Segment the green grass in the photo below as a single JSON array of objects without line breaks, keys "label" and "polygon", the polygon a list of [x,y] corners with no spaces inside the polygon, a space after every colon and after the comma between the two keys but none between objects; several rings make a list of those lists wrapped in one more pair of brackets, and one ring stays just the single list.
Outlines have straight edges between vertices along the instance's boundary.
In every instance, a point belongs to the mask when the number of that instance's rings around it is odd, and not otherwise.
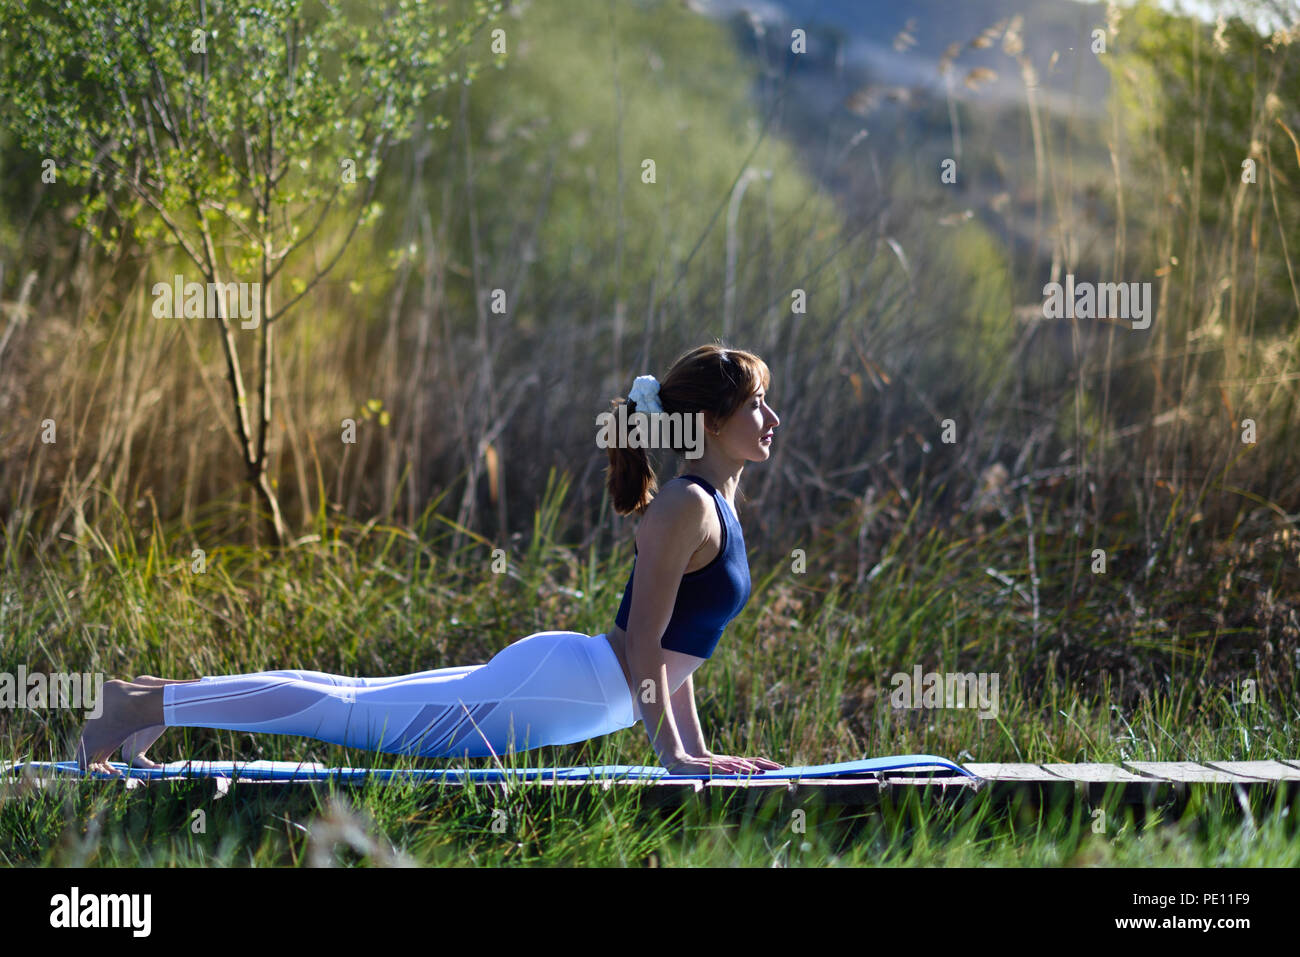
[{"label": "green grass", "polygon": [[[803,765],[917,751],[977,762],[1260,759],[1298,756],[1295,670],[1276,669],[1265,656],[1254,670],[1237,670],[1228,623],[1207,635],[1187,633],[1172,615],[1168,630],[1124,638],[1197,585],[1175,580],[1143,593],[1143,616],[1116,615],[1125,580],[1098,585],[1087,601],[1055,609],[1069,575],[1069,549],[1038,541],[1039,609],[1037,636],[1028,602],[984,569],[1025,580],[1013,555],[1025,553],[1014,523],[970,534],[918,528],[915,509],[884,545],[881,563],[859,583],[812,568],[800,575],[751,557],[755,586],[749,605],[696,678],[701,720],[713,750]],[[152,785],[140,794],[109,782],[82,782],[27,795],[11,789],[0,803],[0,861],[8,865],[197,866],[304,865],[308,863],[671,866],[1266,864],[1296,866],[1295,817],[1257,802],[1248,817],[1231,797],[1195,796],[1177,821],[1158,814],[1138,826],[1113,807],[1108,833],[1095,836],[1086,810],[1031,813],[978,797],[959,808],[904,803],[836,821],[810,810],[807,833],[795,833],[789,811],[642,807],[636,792],[581,793],[520,786],[504,797],[490,788],[387,787],[269,797],[245,787],[218,801],[200,784]],[[240,547],[212,549],[202,573],[193,572],[192,537],[123,522],[84,551],[60,550],[4,579],[1,671],[101,671],[107,679],[148,673],[176,678],[293,666],[349,674],[390,674],[480,662],[523,635],[556,627],[595,634],[609,628],[631,557],[626,546],[573,548],[552,538],[567,486],[557,481],[537,514],[533,535],[502,574],[493,574],[490,545],[472,540],[459,555],[448,555],[449,522],[411,531],[320,521],[316,537],[275,558]],[[344,766],[429,767],[422,759],[361,752],[305,738],[200,729],[171,729],[152,749],[157,758],[306,760]],[[998,717],[984,720],[968,709],[894,710],[889,675],[924,670],[998,673]],[[8,711],[0,736],[7,759],[67,760],[80,728],[80,711]],[[657,763],[643,730],[634,728],[588,742],[505,756],[504,767]],[[1263,582],[1290,551],[1244,550],[1239,572]],[[1272,638],[1276,660],[1296,657],[1294,639]],[[1255,680],[1255,701],[1243,701],[1243,678]],[[195,809],[206,814],[205,831],[195,834]]]},{"label": "green grass", "polygon": [[8,798],[0,804],[0,859],[9,865],[136,867],[343,866],[693,866],[820,867],[831,866],[1202,866],[1298,866],[1300,857],[1296,818],[1279,800],[1252,798],[1247,815],[1231,796],[1199,791],[1178,815],[1158,810],[1142,820],[1113,805],[1105,805],[1104,833],[1094,833],[1094,812],[1080,802],[1065,809],[1000,804],[985,794],[954,808],[910,796],[857,813],[809,808],[801,818],[773,802],[754,808],[716,806],[645,807],[634,790],[591,791],[519,786],[506,795],[484,786],[456,790],[404,784],[342,792],[332,788],[267,797],[251,785],[218,800],[199,782],[170,783],[128,793],[119,785],[63,782],[42,792]]}]

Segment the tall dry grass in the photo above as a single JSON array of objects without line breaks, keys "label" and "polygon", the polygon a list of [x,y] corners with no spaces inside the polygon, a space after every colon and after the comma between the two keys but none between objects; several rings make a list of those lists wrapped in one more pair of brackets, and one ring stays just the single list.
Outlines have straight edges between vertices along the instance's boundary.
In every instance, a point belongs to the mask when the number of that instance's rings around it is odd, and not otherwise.
[{"label": "tall dry grass", "polygon": [[[453,557],[475,540],[519,551],[552,468],[570,473],[573,491],[563,530],[581,548],[626,539],[627,527],[608,510],[590,423],[609,398],[730,322],[729,341],[768,357],[782,430],[771,462],[747,470],[740,506],[754,554],[779,565],[803,547],[813,576],[847,577],[863,589],[886,546],[912,517],[980,539],[995,518],[1016,545],[988,544],[1027,594],[1028,651],[1039,651],[1051,613],[1125,600],[1119,632],[1156,606],[1208,627],[1277,628],[1294,647],[1297,598],[1294,564],[1222,572],[1252,541],[1289,550],[1297,501],[1295,321],[1259,321],[1261,267],[1280,266],[1295,276],[1295,244],[1276,197],[1291,187],[1276,127],[1294,112],[1289,42],[1259,65],[1246,148],[1260,159],[1259,185],[1207,196],[1201,177],[1214,71],[1226,69],[1213,44],[1195,45],[1191,157],[1169,155],[1160,94],[1141,77],[1120,83],[1108,131],[1044,113],[1035,98],[1033,68],[1002,35],[1007,55],[1025,79],[1024,148],[1002,157],[1033,208],[1035,259],[990,242],[979,221],[944,233],[925,211],[934,187],[903,182],[849,222],[803,178],[767,123],[781,103],[773,95],[722,182],[692,218],[679,205],[700,200],[675,182],[654,194],[652,220],[633,176],[566,167],[560,153],[525,148],[543,134],[572,146],[588,118],[519,114],[513,134],[490,125],[516,79],[489,78],[448,105],[457,120],[445,138],[419,133],[384,176],[389,214],[279,338],[270,472],[298,542],[311,542],[331,516],[414,528],[430,509],[454,531]],[[253,495],[243,482],[209,329],[151,318],[146,288],[181,267],[168,251],[127,248],[109,262],[53,215],[31,216],[5,255],[0,291],[0,481],[6,569],[13,573],[35,554],[73,548],[82,569],[114,552],[110,543],[162,524],[179,551],[264,541]],[[1107,323],[1056,324],[1024,317],[1043,281],[1069,272],[1115,281],[1154,279],[1158,320],[1145,337]],[[1106,135],[1111,223],[1089,224],[1079,211],[1085,186],[1071,151],[1087,135]],[[626,77],[608,94],[625,158],[643,151],[636,86]],[[633,76],[642,64],[630,36],[652,36],[650,21],[633,13],[603,38]],[[560,201],[586,182],[591,219],[554,225],[574,208]],[[690,170],[692,140],[660,150],[660,167]],[[488,291],[502,287],[513,306],[508,320],[489,312]],[[1260,442],[1244,446],[1238,422],[1249,414],[1261,425]],[[967,154],[979,144],[977,113],[962,118]],[[1111,554],[1110,577],[1088,571],[1094,548]],[[790,290],[808,289],[810,313],[790,313]],[[341,421],[360,423],[356,445],[340,442]],[[628,263],[631,248],[654,250],[657,262]],[[956,445],[939,440],[947,418],[960,426]],[[58,443],[41,442],[43,420],[57,423]],[[554,234],[572,236],[571,247],[544,244]]]}]

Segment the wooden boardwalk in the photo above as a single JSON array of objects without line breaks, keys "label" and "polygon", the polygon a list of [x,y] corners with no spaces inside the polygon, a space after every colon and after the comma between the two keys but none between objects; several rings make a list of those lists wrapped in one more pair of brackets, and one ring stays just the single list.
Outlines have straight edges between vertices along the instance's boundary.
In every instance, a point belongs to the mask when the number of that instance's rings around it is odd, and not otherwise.
[{"label": "wooden boardwalk", "polygon": [[[998,764],[976,763],[961,765],[979,779],[948,772],[884,771],[856,777],[789,780],[754,778],[747,780],[574,780],[479,784],[474,786],[505,792],[536,788],[563,789],[572,794],[597,795],[628,789],[636,791],[644,806],[671,806],[696,803],[754,806],[774,801],[795,806],[813,804],[844,808],[869,807],[916,797],[927,803],[964,803],[979,795],[1002,801],[1020,800],[1036,805],[1117,803],[1136,806],[1181,805],[1194,793],[1229,795],[1238,803],[1260,796],[1269,801],[1279,794],[1289,807],[1300,792],[1300,759],[1281,760],[1190,762],[1121,762],[1117,764]],[[209,787],[218,801],[231,792],[270,797],[276,793],[358,786],[335,782],[275,782],[218,778],[185,779],[184,785]],[[57,781],[85,780],[58,776],[0,783],[0,794],[15,795],[31,788],[39,790]],[[127,789],[166,793],[159,785],[175,782],[126,781]],[[429,786],[431,791],[453,794],[467,785],[445,782]]]},{"label": "wooden boardwalk", "polygon": [[963,800],[982,792],[997,798],[1025,798],[1034,803],[1070,802],[1081,798],[1092,804],[1111,798],[1125,804],[1181,803],[1193,792],[1265,794],[1283,793],[1288,807],[1300,792],[1300,760],[1185,762],[1122,762],[1118,764],[962,764],[965,769],[979,776],[979,781],[956,774],[885,772],[857,778],[764,782],[761,777],[745,781],[726,780],[641,782],[599,782],[600,788],[637,787],[662,794],[664,800],[670,797],[743,794],[750,798],[760,798],[765,794],[814,798],[827,805],[870,806],[885,800],[896,802],[912,794],[930,801]]}]

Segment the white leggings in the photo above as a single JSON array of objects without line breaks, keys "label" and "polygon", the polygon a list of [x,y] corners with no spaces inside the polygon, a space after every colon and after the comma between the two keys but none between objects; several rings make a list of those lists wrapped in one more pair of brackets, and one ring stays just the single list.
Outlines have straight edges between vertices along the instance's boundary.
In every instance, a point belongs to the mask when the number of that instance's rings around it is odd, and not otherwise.
[{"label": "white leggings", "polygon": [[618,660],[605,637],[562,631],[534,633],[506,647],[485,664],[436,670],[395,677],[361,678],[293,670],[210,677],[164,687],[163,724],[306,736],[349,747],[434,758],[482,757],[582,741],[636,724],[632,697]]}]

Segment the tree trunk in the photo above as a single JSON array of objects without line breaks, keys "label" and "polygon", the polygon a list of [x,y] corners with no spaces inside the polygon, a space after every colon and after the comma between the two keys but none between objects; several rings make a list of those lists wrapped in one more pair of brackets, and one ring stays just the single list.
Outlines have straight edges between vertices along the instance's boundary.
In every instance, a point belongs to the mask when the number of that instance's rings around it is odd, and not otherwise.
[{"label": "tree trunk", "polygon": [[276,495],[265,472],[265,463],[263,462],[260,469],[250,479],[270,514],[270,523],[273,538],[277,547],[283,547],[286,543],[288,536]]}]

